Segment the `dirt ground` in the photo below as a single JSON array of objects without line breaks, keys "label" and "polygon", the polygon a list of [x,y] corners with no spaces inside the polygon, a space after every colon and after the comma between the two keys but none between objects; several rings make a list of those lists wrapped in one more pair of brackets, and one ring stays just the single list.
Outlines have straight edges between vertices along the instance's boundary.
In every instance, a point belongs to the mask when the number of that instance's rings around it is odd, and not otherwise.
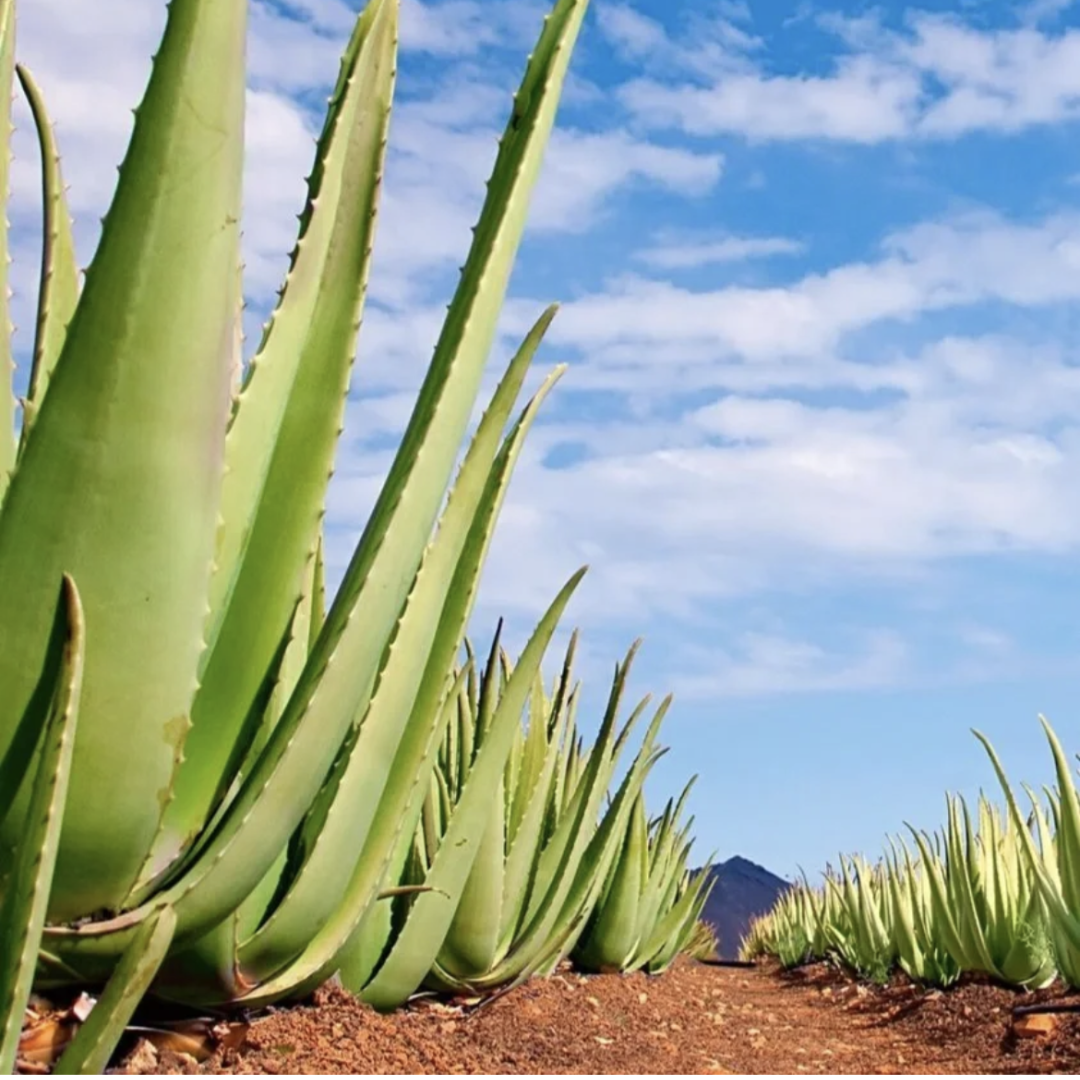
[{"label": "dirt ground", "polygon": [[1018,1037],[1012,1026],[1012,1006],[1051,1001],[1080,1006],[1080,996],[1057,989],[1026,995],[987,984],[969,983],[947,993],[922,991],[901,979],[885,990],[856,985],[822,964],[787,975],[770,966],[747,970],[683,963],[662,977],[628,976],[582,977],[569,971],[534,982],[482,1005],[421,1000],[396,1014],[381,1017],[335,988],[322,989],[311,1004],[272,1012],[253,1020],[242,1047],[221,1052],[199,1066],[191,1059],[140,1048],[142,1057],[124,1071],[237,1074],[316,1073],[586,1074],[1045,1073],[1080,1071],[1080,1015],[1065,1014],[1035,1021],[1054,1028],[1047,1034]]}]

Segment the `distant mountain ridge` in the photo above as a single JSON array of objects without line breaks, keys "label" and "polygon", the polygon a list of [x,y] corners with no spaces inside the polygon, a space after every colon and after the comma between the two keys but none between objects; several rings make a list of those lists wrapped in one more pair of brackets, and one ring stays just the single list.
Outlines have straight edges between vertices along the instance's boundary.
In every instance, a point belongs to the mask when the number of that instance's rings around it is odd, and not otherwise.
[{"label": "distant mountain ridge", "polygon": [[722,863],[712,865],[708,872],[715,883],[701,915],[702,920],[711,924],[717,932],[719,943],[718,955],[725,959],[736,959],[740,943],[753,918],[770,910],[783,892],[791,887],[791,883],[746,858],[735,856]]}]

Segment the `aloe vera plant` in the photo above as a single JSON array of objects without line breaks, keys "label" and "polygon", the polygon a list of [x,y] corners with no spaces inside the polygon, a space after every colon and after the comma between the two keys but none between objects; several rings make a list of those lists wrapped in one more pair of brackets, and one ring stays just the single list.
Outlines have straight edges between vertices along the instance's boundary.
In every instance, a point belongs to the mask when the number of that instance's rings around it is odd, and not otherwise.
[{"label": "aloe vera plant", "polygon": [[712,886],[706,870],[713,859],[707,859],[703,869],[692,875],[686,866],[692,844],[688,838],[694,819],[680,825],[680,816],[695,779],[690,780],[678,801],[670,801],[661,815],[650,823],[647,819],[643,794],[639,793],[627,822],[618,853],[613,862],[599,900],[571,956],[578,967],[588,971],[635,971],[643,968],[654,974],[664,971],[679,953],[688,948]]},{"label": "aloe vera plant", "polygon": [[1015,828],[1004,827],[999,814],[985,799],[980,799],[980,826],[976,835],[966,803],[958,798],[949,801],[943,856],[931,850],[926,838],[915,833],[929,885],[934,926],[947,951],[962,971],[983,973],[1008,984],[1036,988],[1048,985],[1057,974],[1049,948],[1038,890],[1021,852],[1022,843]]},{"label": "aloe vera plant", "polygon": [[1018,841],[1023,863],[1040,898],[1051,956],[1063,979],[1073,988],[1080,987],[1080,800],[1068,758],[1059,739],[1048,721],[1040,717],[1053,757],[1057,781],[1056,789],[1047,789],[1049,813],[1043,807],[1034,791],[1026,789],[1032,808],[1031,821],[1025,820],[1001,762],[989,740],[979,732],[974,733],[987,751],[1006,798],[1010,821]]},{"label": "aloe vera plant", "polygon": [[[40,986],[105,981],[123,964],[161,994],[195,1001],[258,1004],[294,994],[333,973],[340,952],[385,886],[400,834],[426,791],[453,687],[452,667],[471,611],[487,547],[521,445],[558,370],[510,423],[527,370],[554,312],[543,314],[505,373],[445,497],[476,398],[586,0],[557,0],[531,57],[499,150],[474,240],[401,446],[329,610],[323,610],[322,516],[363,310],[396,71],[398,0],[371,0],[355,22],[318,144],[297,242],[277,309],[240,381],[240,195],[243,153],[246,0],[174,0],[97,249],[80,292],[56,146],[36,83],[21,71],[41,141],[46,214],[36,342],[18,439],[10,387],[0,387],[0,771],[0,887],[6,917],[41,935]],[[55,596],[66,573],[85,610],[77,733],[68,771],[43,744],[42,678],[54,639]],[[38,836],[43,782],[58,792],[68,773],[71,813],[44,831],[56,851],[51,882],[22,875],[28,844]],[[526,688],[581,574],[561,591],[535,630],[521,665]],[[12,79],[14,0],[0,0],[0,78]],[[98,1063],[113,1030],[103,1013],[82,1065]],[[25,987],[25,945],[6,1016]],[[117,1010],[132,998],[117,989]]]},{"label": "aloe vera plant", "polygon": [[343,983],[378,1008],[394,1008],[423,984],[436,989],[475,993],[512,985],[533,974],[550,971],[571,951],[599,897],[608,868],[614,861],[647,773],[659,755],[654,743],[668,703],[658,709],[617,792],[605,810],[603,802],[621,755],[650,700],[643,699],[617,731],[619,708],[637,645],[616,669],[608,705],[594,745],[586,749],[575,725],[579,688],[573,683],[574,635],[552,694],[547,695],[541,674],[525,655],[514,666],[496,639],[482,673],[471,652],[455,678],[456,692],[434,774],[412,833],[402,834],[395,860],[400,880],[430,890],[394,901],[399,910],[371,909],[341,958]]}]

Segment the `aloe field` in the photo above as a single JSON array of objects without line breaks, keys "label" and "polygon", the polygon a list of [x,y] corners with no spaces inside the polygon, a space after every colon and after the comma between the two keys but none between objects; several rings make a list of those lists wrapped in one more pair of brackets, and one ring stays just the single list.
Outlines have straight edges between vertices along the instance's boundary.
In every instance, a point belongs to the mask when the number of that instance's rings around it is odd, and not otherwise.
[{"label": "aloe field", "polygon": [[789,968],[813,961],[832,959],[857,976],[885,984],[896,970],[925,986],[945,988],[972,974],[1023,990],[1042,989],[1059,979],[1074,990],[1080,985],[1078,961],[1080,894],[1080,801],[1073,777],[1074,767],[1052,728],[1043,721],[1056,771],[1056,784],[1039,793],[1025,785],[1026,805],[1022,806],[991,744],[979,735],[1002,787],[1005,808],[983,796],[973,809],[960,797],[948,798],[946,824],[934,834],[908,829],[908,835],[897,837],[879,862],[841,855],[837,868],[827,870],[819,887],[805,878],[752,926],[741,948],[744,959],[772,956]]},{"label": "aloe field", "polygon": [[[42,209],[31,348],[19,348],[10,328],[9,253],[24,244],[0,216],[0,1071],[102,1074],[131,1050],[134,1033],[181,1027],[227,1071],[230,1033],[256,1021],[252,1067],[726,1071],[754,1066],[759,1012],[784,1029],[813,1032],[822,1005],[802,982],[786,1028],[781,989],[810,969],[854,986],[1080,991],[1080,794],[1074,764],[1048,724],[1056,784],[1021,796],[985,736],[1001,798],[949,799],[937,833],[908,829],[876,860],[844,855],[818,879],[807,874],[751,925],[740,952],[759,982],[720,968],[712,926],[703,920],[713,857],[695,846],[694,783],[662,766],[673,703],[630,690],[641,641],[606,660],[601,687],[583,659],[589,628],[572,631],[575,598],[589,578],[576,561],[532,625],[479,625],[479,595],[508,495],[567,365],[544,368],[558,304],[532,308],[506,363],[499,328],[524,304],[507,293],[564,93],[589,96],[571,68],[589,0],[551,0],[503,116],[480,209],[418,390],[340,573],[332,567],[327,503],[344,444],[352,437],[347,402],[364,378],[369,279],[399,238],[379,229],[407,0],[371,0],[348,13],[349,31],[305,184],[294,248],[255,350],[246,347],[243,190],[249,93],[250,0],[172,0],[96,247],[81,269],[63,158],[65,131],[51,123],[50,86],[19,61],[18,17],[35,0],[0,0],[0,135],[12,129],[14,99],[32,116]],[[318,1058],[328,1024],[370,1057]],[[0,152],[0,192],[20,185]]]}]

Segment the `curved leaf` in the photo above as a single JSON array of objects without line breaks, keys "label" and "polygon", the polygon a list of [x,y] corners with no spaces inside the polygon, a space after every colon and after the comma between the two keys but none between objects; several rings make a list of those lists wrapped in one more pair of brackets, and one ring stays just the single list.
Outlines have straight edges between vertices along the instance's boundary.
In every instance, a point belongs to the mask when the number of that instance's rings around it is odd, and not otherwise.
[{"label": "curved leaf", "polygon": [[73,581],[65,576],[45,669],[29,708],[30,724],[42,732],[40,752],[36,757],[30,807],[17,859],[3,886],[0,917],[0,1074],[13,1073],[24,1010],[29,996],[43,930],[67,796],[76,731],[84,658],[84,625],[79,595]]},{"label": "curved leaf", "polygon": [[[122,906],[157,829],[186,731],[200,653],[221,479],[237,281],[244,110],[243,58],[247,4],[242,0],[172,0],[164,36],[83,292],[0,513],[0,749],[3,755],[26,706],[48,637],[53,591],[63,571],[77,578],[89,626],[79,739],[71,776],[71,797],[81,808],[64,823],[49,916],[59,921]],[[0,851],[17,843],[25,823],[25,797],[0,829]],[[101,784],[102,776],[123,775],[123,784]]]},{"label": "curved leaf", "polygon": [[21,441],[24,445],[42,403],[54,368],[61,352],[68,327],[78,302],[80,286],[72,227],[60,165],[60,155],[42,95],[34,79],[26,68],[18,66],[16,70],[30,106],[37,132],[42,160],[44,228],[36,332],[27,397],[24,401]]}]

